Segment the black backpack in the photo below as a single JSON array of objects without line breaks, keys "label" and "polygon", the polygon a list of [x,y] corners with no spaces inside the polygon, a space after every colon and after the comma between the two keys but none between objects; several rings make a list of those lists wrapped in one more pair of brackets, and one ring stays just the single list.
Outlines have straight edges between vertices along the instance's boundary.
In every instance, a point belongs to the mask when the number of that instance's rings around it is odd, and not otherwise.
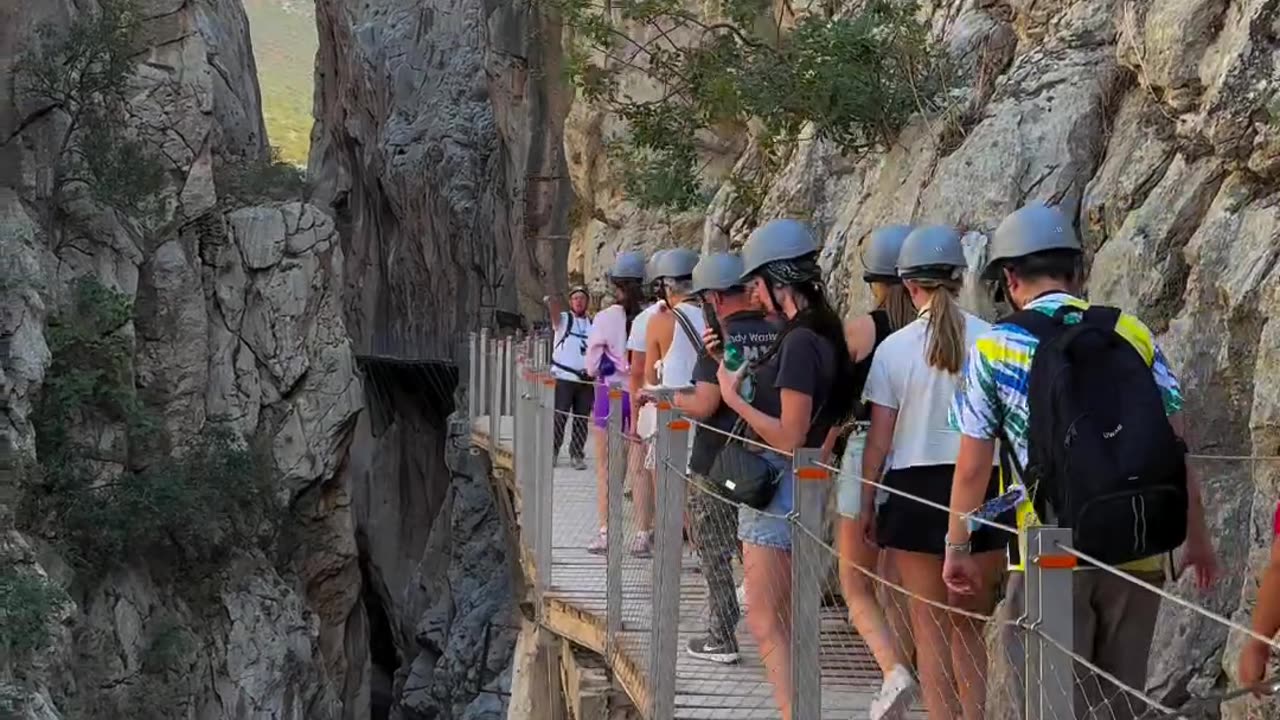
[{"label": "black backpack", "polygon": [[1001,321],[1019,326],[1038,337],[1029,377],[1029,465],[1023,472],[1006,445],[1006,459],[1024,480],[1039,518],[1071,528],[1074,548],[1107,564],[1119,564],[1174,550],[1186,539],[1188,495],[1185,459],[1186,447],[1167,420],[1161,392],[1145,359],[1115,328],[1121,311],[1096,305],[1085,310],[1065,305],[1051,317],[1036,310],[1023,310]]}]

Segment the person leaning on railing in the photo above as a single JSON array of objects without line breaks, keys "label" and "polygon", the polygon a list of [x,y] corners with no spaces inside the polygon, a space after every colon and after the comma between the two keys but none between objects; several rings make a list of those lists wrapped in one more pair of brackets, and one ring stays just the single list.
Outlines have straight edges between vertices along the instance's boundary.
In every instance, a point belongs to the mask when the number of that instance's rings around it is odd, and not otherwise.
[{"label": "person leaning on railing", "polygon": [[[974,593],[983,576],[970,552],[970,514],[987,515],[1006,504],[1016,506],[1018,530],[1041,523],[1039,509],[1055,488],[1066,488],[1061,474],[1070,469],[1075,502],[1083,503],[1082,492],[1102,481],[1121,483],[1165,478],[1144,469],[1126,470],[1111,464],[1138,462],[1132,454],[1108,452],[1089,457],[1071,456],[1076,466],[1060,468],[1047,453],[1078,452],[1079,448],[1118,443],[1142,454],[1140,460],[1174,468],[1187,448],[1160,427],[1144,421],[1096,429],[1083,437],[1078,423],[1070,423],[1073,441],[1044,442],[1045,435],[1069,426],[1052,416],[1034,421],[1031,406],[1041,395],[1031,390],[1068,378],[1084,382],[1071,393],[1052,394],[1047,410],[1097,397],[1101,414],[1134,411],[1133,397],[1116,398],[1130,391],[1155,413],[1165,415],[1173,434],[1183,436],[1181,389],[1148,328],[1132,315],[1100,307],[1101,315],[1089,312],[1090,304],[1072,293],[1080,285],[1082,250],[1071,219],[1056,209],[1035,202],[1009,215],[994,232],[984,278],[1000,281],[1005,296],[1019,312],[1000,321],[977,340],[969,354],[963,381],[951,409],[951,422],[964,434],[953,480],[944,579],[958,593]],[[1082,567],[1073,575],[1074,652],[1134,689],[1143,687],[1161,597],[1127,580],[1126,572],[1154,585],[1164,583],[1166,552],[1155,552],[1118,565],[1124,573]],[[1185,529],[1184,562],[1195,569],[1199,586],[1206,589],[1216,575],[1216,560],[1205,522],[1199,483],[1192,468],[1186,466],[1154,496],[1109,492],[1109,498],[1124,498],[1123,504],[1092,504],[1096,510],[1112,510],[1113,523],[1093,523],[1088,535],[1081,534],[1083,512],[1060,523],[1102,553],[1149,547],[1148,533]],[[1144,362],[1132,379],[1099,378],[1051,372],[1033,383],[1036,356],[1048,350],[1053,358],[1069,337],[1096,337],[1104,317],[1111,323],[1105,330],[1124,339],[1137,352],[1134,357],[1116,354],[1117,362]],[[1023,599],[1021,564],[1026,553],[1020,542],[1010,547],[1014,568],[1005,594],[1010,620],[1020,616]],[[1108,705],[1102,681],[1082,668],[1083,679],[1076,684],[1077,711]],[[990,504],[983,503],[998,439],[1007,491]],[[1003,638],[1010,662],[1020,667],[1024,657],[1021,633],[1008,625]],[[1086,365],[1124,350],[1107,335],[1102,345],[1081,354],[1076,361]],[[1039,327],[1050,321],[1060,326],[1081,325],[1073,335],[1055,328],[1052,346],[1021,323]],[[1128,702],[1108,707],[1116,720],[1132,717]],[[1028,469],[1036,471],[1036,485],[1029,491],[1023,484]],[[1160,442],[1161,452],[1150,452],[1142,442],[1150,437]],[[1032,437],[1041,438],[1038,458],[1031,458]],[[1082,463],[1091,465],[1086,476],[1074,468]],[[1154,386],[1138,383],[1149,376]]]},{"label": "person leaning on railing", "polygon": [[787,515],[792,511],[794,476],[786,455],[801,447],[821,448],[829,431],[850,415],[855,398],[841,389],[851,387],[853,372],[841,321],[826,298],[817,261],[818,245],[807,225],[795,220],[778,218],[755,230],[742,249],[744,284],[766,311],[782,315],[786,320],[778,340],[753,370],[749,392],[742,383],[744,377],[721,364],[717,377],[723,401],[743,419],[753,435],[776,450],[765,450],[761,455],[778,473],[771,499],[760,508],[761,514],[745,508],[739,514],[739,539],[743,541],[747,599],[747,623],[756,640],[783,719],[791,720],[791,530]]}]

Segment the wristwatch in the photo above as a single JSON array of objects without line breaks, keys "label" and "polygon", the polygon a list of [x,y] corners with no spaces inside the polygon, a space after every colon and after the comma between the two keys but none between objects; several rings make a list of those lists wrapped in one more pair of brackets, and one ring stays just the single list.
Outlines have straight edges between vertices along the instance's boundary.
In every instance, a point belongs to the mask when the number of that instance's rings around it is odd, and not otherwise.
[{"label": "wristwatch", "polygon": [[967,554],[971,554],[971,540],[969,539],[962,543],[953,543],[948,535],[944,541],[946,551]]}]

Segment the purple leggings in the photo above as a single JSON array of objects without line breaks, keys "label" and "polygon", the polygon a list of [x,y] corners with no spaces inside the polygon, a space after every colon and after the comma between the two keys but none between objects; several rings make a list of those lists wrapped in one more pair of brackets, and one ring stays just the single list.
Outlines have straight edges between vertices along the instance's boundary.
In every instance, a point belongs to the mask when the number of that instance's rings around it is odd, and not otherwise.
[{"label": "purple leggings", "polygon": [[[609,388],[603,384],[596,384],[593,410],[593,422],[596,428],[607,429],[610,411]],[[622,409],[622,426],[623,432],[629,431],[631,410],[629,392],[622,391],[621,405]]]}]

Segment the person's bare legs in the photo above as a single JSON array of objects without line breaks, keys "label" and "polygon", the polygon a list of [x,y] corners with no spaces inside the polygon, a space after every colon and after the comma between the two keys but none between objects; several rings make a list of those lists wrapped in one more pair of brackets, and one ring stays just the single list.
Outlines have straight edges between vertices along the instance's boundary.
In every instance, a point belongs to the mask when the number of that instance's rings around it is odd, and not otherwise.
[{"label": "person's bare legs", "polygon": [[640,531],[651,531],[654,525],[654,472],[643,467],[648,445],[651,441],[630,442],[627,475],[631,483],[633,504],[637,523],[636,529]]},{"label": "person's bare legs", "polygon": [[[916,664],[915,660],[916,648],[911,628],[908,597],[893,587],[883,585],[880,600],[894,641],[895,649],[903,664],[914,671]],[[879,554],[879,576],[896,586],[902,586],[901,574],[893,560],[890,552],[885,551]]]},{"label": "person's bare legs", "polygon": [[909,606],[916,646],[918,674],[925,706],[930,720],[951,720],[959,715],[959,703],[956,695],[949,644],[952,633],[951,613],[927,602],[946,603],[949,594],[942,580],[942,558],[934,555],[892,549],[893,560],[901,573],[904,587],[910,594]]},{"label": "person's bare legs", "polygon": [[606,527],[608,516],[608,465],[609,461],[608,442],[608,430],[593,426],[592,431],[594,438],[596,457],[597,508],[600,527]]},{"label": "person's bare legs", "polygon": [[[952,662],[959,699],[965,720],[982,720],[985,716],[986,689],[988,660],[982,621],[951,612],[953,623],[951,643]],[[974,555],[983,571],[984,585],[975,595],[960,595],[948,592],[948,604],[959,609],[988,616],[994,609],[997,589],[1005,561],[1005,552],[998,550]]]},{"label": "person's bare legs", "polygon": [[899,664],[905,665],[897,650],[882,608],[875,595],[874,581],[863,571],[876,572],[879,559],[879,549],[867,543],[865,537],[865,520],[841,516],[838,521],[837,540],[840,559],[838,564],[841,588],[849,613],[849,620],[871,651],[883,674],[887,675]]},{"label": "person's bare legs", "polygon": [[783,720],[791,720],[792,712],[790,703],[792,694],[790,645],[791,639],[791,557],[788,551],[743,542],[744,565],[747,599],[746,619],[749,628],[758,645],[767,676],[773,687],[774,696]]}]

